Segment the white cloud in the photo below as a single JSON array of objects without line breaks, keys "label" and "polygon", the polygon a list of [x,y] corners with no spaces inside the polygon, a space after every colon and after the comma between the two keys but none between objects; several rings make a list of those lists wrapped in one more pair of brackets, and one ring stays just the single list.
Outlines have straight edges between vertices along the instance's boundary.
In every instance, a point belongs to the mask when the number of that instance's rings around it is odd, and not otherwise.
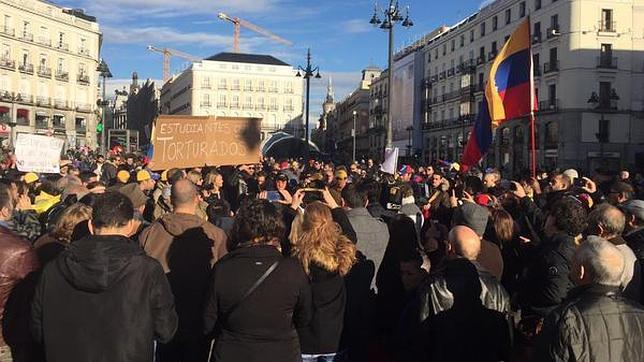
[{"label": "white cloud", "polygon": [[346,21],[341,23],[341,27],[345,32],[355,34],[368,32],[372,30],[372,26],[364,19],[354,19]]}]

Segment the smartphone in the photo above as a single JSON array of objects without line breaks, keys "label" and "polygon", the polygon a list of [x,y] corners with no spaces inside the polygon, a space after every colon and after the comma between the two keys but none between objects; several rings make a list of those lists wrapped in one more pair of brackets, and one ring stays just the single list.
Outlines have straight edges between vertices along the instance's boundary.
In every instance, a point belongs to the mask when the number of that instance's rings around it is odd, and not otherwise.
[{"label": "smartphone", "polygon": [[321,193],[322,191],[321,189],[313,188],[302,188],[301,190],[306,193]]},{"label": "smartphone", "polygon": [[276,201],[280,201],[282,199],[281,194],[277,191],[267,191],[267,197],[268,201],[272,202]]}]

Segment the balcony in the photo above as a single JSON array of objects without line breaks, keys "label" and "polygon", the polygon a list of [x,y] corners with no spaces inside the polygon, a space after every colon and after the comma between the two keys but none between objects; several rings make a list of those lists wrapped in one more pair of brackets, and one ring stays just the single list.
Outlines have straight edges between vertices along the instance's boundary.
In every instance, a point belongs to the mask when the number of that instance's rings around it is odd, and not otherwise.
[{"label": "balcony", "polygon": [[255,110],[262,111],[266,110],[267,109],[266,105],[262,104],[260,104],[255,106]]},{"label": "balcony", "polygon": [[542,71],[539,65],[538,64],[534,64],[536,65],[533,68],[533,73],[535,77],[538,77],[542,75]]},{"label": "balcony", "polygon": [[21,32],[20,34],[19,32],[18,38],[25,41],[32,42],[33,42],[33,34],[31,33],[25,32]]},{"label": "balcony", "polygon": [[226,108],[228,107],[226,103],[224,102],[218,102],[217,104],[217,108]]},{"label": "balcony", "polygon": [[80,103],[76,105],[76,110],[79,112],[86,113],[90,113],[92,109],[91,105],[86,103]]},{"label": "balcony", "polygon": [[278,111],[278,106],[276,105],[270,105],[268,110],[271,111]]},{"label": "balcony", "polygon": [[541,32],[539,32],[534,34],[533,33],[532,39],[532,43],[533,45],[538,44],[542,42],[542,36]]},{"label": "balcony", "polygon": [[45,107],[49,107],[50,105],[50,98],[48,97],[37,97],[36,100],[36,105],[38,106]]},{"label": "balcony", "polygon": [[20,64],[18,67],[18,68],[21,73],[32,74],[34,73],[34,69],[32,64]]},{"label": "balcony", "polygon": [[14,100],[19,103],[28,104],[32,104],[33,102],[33,96],[27,93],[18,93],[15,98]]},{"label": "balcony", "polygon": [[36,42],[39,44],[50,47],[51,45],[51,39],[46,37],[40,36],[39,35]]},{"label": "balcony", "polygon": [[544,74],[546,74],[559,71],[559,61],[557,60],[553,61],[544,63]]},{"label": "balcony", "polygon": [[219,84],[218,86],[218,90],[227,90],[228,88],[226,84]]},{"label": "balcony", "polygon": [[446,78],[446,71],[441,71],[443,72],[440,72],[439,76],[439,80],[442,80]]},{"label": "balcony", "polygon": [[559,26],[557,25],[547,29],[547,39],[551,39],[556,38],[559,36],[560,32]]},{"label": "balcony", "polygon": [[53,128],[56,129],[60,129],[64,130],[66,128],[65,123],[63,120],[57,120],[55,117],[53,123]]},{"label": "balcony", "polygon": [[597,68],[608,69],[616,69],[618,68],[617,63],[618,58],[603,55],[598,57],[597,58]]},{"label": "balcony", "polygon": [[67,107],[67,101],[59,99],[55,99],[54,102],[54,107],[57,109],[66,109]]},{"label": "balcony", "polygon": [[268,92],[272,93],[276,93],[278,92],[278,88],[270,87],[269,89],[268,87]]},{"label": "balcony", "polygon": [[80,48],[79,48],[78,52],[80,55],[89,56],[90,56],[90,50],[87,48],[82,47]]},{"label": "balcony", "polygon": [[15,36],[15,29],[7,26],[2,26],[4,27],[0,27],[0,33],[13,37]]},{"label": "balcony", "polygon": [[11,102],[13,100],[13,96],[12,96],[11,92],[7,91],[0,91],[0,101],[7,101]]},{"label": "balcony", "polygon": [[539,113],[554,113],[558,111],[559,105],[559,99],[550,99],[548,100],[539,102]]},{"label": "balcony", "polygon": [[69,51],[69,45],[68,43],[60,42],[57,44],[57,48],[61,50],[68,51]]},{"label": "balcony", "polygon": [[460,90],[460,94],[463,96],[472,96],[475,91],[475,86],[471,85],[470,86],[462,87]]},{"label": "balcony", "polygon": [[80,74],[77,77],[77,82],[80,84],[89,85],[90,81],[89,76],[90,75]]},{"label": "balcony", "polygon": [[52,74],[52,72],[51,68],[40,66],[39,66],[37,70],[38,77],[39,76],[45,78],[51,78]]},{"label": "balcony", "polygon": [[497,51],[494,50],[492,51],[488,54],[488,60],[490,61],[494,60],[497,54]]},{"label": "balcony", "polygon": [[254,108],[252,104],[244,104],[243,106],[242,104],[242,109],[245,110],[253,110]]},{"label": "balcony", "polygon": [[472,61],[468,61],[464,62],[458,66],[460,72],[466,74],[470,74],[475,72],[476,70],[473,59]]},{"label": "balcony", "polygon": [[238,84],[234,84],[231,86],[231,90],[234,91],[238,91],[240,90],[240,86]]},{"label": "balcony", "polygon": [[486,62],[485,54],[482,54],[476,59],[477,65],[485,64]]},{"label": "balcony", "polygon": [[13,59],[5,58],[0,58],[0,68],[5,69],[11,70],[15,70],[15,61],[11,60]]},{"label": "balcony", "polygon": [[449,70],[448,68],[447,75],[448,77],[456,75],[455,74],[455,68],[450,68]]},{"label": "balcony", "polygon": [[609,22],[600,21],[599,26],[599,32],[608,33],[616,33],[616,23],[615,21]]},{"label": "balcony", "polygon": [[49,128],[49,123],[47,118],[42,118],[36,117],[35,127],[38,129],[45,129]]},{"label": "balcony", "polygon": [[203,107],[207,108],[210,108],[212,104],[209,102],[200,102],[200,107],[205,108]]},{"label": "balcony", "polygon": [[459,89],[458,91],[454,91],[444,94],[443,93],[442,99],[443,101],[447,101],[452,99],[460,97],[461,93]]},{"label": "balcony", "polygon": [[57,70],[55,77],[56,80],[61,81],[68,82],[69,80],[69,75],[68,73],[61,70]]}]

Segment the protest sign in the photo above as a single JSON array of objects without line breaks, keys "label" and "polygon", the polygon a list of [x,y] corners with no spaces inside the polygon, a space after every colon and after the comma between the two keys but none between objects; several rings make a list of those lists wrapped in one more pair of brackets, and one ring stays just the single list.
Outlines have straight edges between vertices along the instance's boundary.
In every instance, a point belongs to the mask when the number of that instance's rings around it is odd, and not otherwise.
[{"label": "protest sign", "polygon": [[396,173],[399,150],[398,148],[385,148],[384,160],[381,166],[381,171],[392,175]]},{"label": "protest sign", "polygon": [[60,173],[60,158],[62,149],[64,145],[64,140],[57,138],[40,135],[22,133],[18,133],[15,145],[15,152],[17,160],[17,167],[19,171],[24,172],[51,173]]},{"label": "protest sign", "polygon": [[260,159],[260,119],[250,118],[235,118],[184,116],[172,116],[162,115],[156,121],[152,139],[152,156],[150,168],[154,170],[163,170],[173,168],[184,168],[210,166],[234,165],[252,163],[258,163]]}]

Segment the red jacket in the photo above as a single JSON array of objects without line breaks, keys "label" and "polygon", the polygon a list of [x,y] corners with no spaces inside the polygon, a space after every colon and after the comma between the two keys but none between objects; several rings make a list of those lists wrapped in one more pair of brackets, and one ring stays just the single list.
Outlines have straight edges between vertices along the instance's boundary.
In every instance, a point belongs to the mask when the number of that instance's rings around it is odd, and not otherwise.
[{"label": "red jacket", "polygon": [[[38,269],[39,265],[37,256],[31,244],[25,239],[19,236],[3,226],[0,226],[0,323],[4,315],[6,303],[14,287],[30,273]],[[0,347],[6,344],[3,338],[2,327],[0,324]]]}]

